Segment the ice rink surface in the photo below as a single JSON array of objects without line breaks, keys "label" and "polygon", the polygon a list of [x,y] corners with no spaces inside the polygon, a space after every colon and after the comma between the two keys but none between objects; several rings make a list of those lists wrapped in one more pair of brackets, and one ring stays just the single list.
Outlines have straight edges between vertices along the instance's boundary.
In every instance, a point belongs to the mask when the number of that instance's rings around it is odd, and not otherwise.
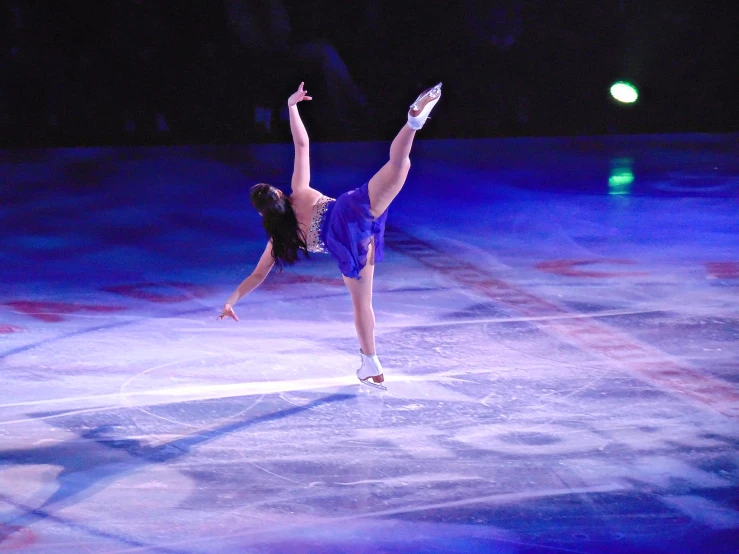
[{"label": "ice rink surface", "polygon": [[[0,151],[0,552],[49,553],[560,553],[739,553],[739,136],[678,136],[417,142],[409,181],[390,211],[386,260],[377,266],[375,284],[378,353],[386,369],[387,394],[361,387],[354,376],[359,359],[348,294],[330,257],[317,255],[270,278],[235,307],[242,321],[215,321],[225,298],[252,269],[266,241],[257,216],[248,203],[248,186],[261,180],[285,187],[292,166],[290,145]],[[384,161],[387,143],[313,145],[313,186],[334,197],[365,182]]]}]

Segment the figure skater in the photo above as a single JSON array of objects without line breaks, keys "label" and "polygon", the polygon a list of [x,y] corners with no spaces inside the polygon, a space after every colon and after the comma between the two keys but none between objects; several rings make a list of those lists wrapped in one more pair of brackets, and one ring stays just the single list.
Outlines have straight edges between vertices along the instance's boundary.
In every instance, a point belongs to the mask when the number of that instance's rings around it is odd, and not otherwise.
[{"label": "figure skater", "polygon": [[269,241],[255,269],[236,289],[227,300],[218,319],[229,317],[238,320],[233,308],[237,301],[259,286],[274,266],[291,265],[298,260],[298,253],[329,253],[337,263],[352,299],[355,326],[360,346],[361,366],[356,373],[361,383],[385,390],[383,369],[376,353],[374,332],[375,320],[372,304],[374,263],[383,259],[383,237],[388,207],[404,185],[411,165],[409,156],[416,131],[421,129],[441,95],[441,83],[423,92],[410,107],[407,121],[391,144],[388,162],[364,185],[333,199],[325,196],[310,186],[309,140],[297,108],[298,102],[311,100],[302,82],[288,100],[289,120],[295,148],[294,167],[291,183],[292,194],[287,196],[273,186],[261,182],[250,189],[250,200],[261,216]]}]

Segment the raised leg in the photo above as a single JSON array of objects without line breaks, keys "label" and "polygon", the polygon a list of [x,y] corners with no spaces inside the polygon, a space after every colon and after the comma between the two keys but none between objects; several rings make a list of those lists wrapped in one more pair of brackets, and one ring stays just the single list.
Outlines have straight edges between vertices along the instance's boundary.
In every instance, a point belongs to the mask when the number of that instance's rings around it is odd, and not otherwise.
[{"label": "raised leg", "polygon": [[400,131],[391,144],[390,150],[389,161],[370,179],[368,187],[372,215],[376,218],[382,214],[401,190],[406,180],[411,165],[409,157],[416,131],[422,128],[431,111],[441,96],[441,82],[435,86],[423,92],[411,106],[408,115],[408,122]]},{"label": "raised leg", "polygon": [[368,189],[372,216],[376,218],[384,212],[403,187],[410,169],[411,163],[409,157],[416,131],[406,124],[400,131],[393,141],[390,148],[390,160],[369,180]]}]

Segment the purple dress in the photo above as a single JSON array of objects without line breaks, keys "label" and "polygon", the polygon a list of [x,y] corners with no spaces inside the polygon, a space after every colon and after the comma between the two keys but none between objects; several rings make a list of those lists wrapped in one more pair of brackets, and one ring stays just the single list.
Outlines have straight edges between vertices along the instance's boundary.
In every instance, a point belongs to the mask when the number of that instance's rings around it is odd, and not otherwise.
[{"label": "purple dress", "polygon": [[316,206],[308,235],[308,248],[310,252],[328,252],[337,263],[342,274],[346,277],[360,279],[359,274],[366,264],[370,240],[374,237],[375,253],[375,261],[383,261],[384,233],[388,210],[375,219],[371,214],[367,182],[363,186],[343,194],[336,200],[325,197],[319,200]]}]

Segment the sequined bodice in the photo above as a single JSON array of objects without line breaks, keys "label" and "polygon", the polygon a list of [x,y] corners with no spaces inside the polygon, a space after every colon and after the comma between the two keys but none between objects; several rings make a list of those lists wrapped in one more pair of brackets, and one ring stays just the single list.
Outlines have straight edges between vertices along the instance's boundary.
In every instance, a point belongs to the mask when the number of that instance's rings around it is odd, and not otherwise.
[{"label": "sequined bodice", "polygon": [[325,244],[321,241],[320,234],[326,212],[329,205],[336,200],[329,197],[321,196],[314,206],[313,213],[306,238],[308,252],[315,253],[328,253]]}]

